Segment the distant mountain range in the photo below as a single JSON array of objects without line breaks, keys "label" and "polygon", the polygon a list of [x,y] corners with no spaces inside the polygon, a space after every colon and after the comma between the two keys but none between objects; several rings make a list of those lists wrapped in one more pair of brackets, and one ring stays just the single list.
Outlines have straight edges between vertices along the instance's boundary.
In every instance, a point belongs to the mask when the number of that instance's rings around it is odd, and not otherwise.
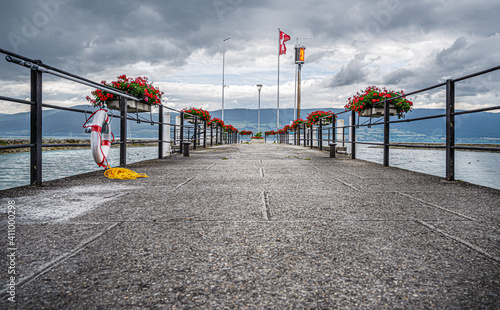
[{"label": "distant mountain range", "polygon": [[[500,113],[489,113],[483,112],[456,116],[456,133],[457,141],[474,142],[500,143]],[[84,138],[89,137],[82,127],[85,120],[85,114],[51,109],[43,110],[43,138],[52,138],[63,137]],[[445,134],[445,117],[428,120],[395,124],[391,125],[391,141],[407,141],[414,140],[430,142],[441,141]],[[0,138],[21,137],[29,137],[30,127],[30,113],[4,114],[0,113]],[[257,133],[258,110],[254,109],[225,109],[225,122],[241,130],[250,130]],[[157,138],[157,126],[129,121],[129,135],[133,138]],[[276,130],[276,109],[261,109],[261,131]],[[370,128],[361,126],[358,131],[359,137],[368,140],[380,140],[382,136],[382,126],[374,126]],[[444,114],[445,110],[435,109],[417,109],[407,114],[406,119],[425,117],[433,115]],[[294,119],[293,109],[280,109],[280,128]],[[119,137],[119,119],[115,119],[112,123],[112,131]],[[305,119],[309,113],[319,109],[301,109],[301,117]],[[339,119],[344,119],[347,126],[349,113],[339,115]],[[221,110],[209,112],[215,117],[221,117]],[[152,115],[142,112],[141,117],[148,120]],[[336,114],[344,109],[320,109],[324,110],[330,110]],[[87,106],[77,106],[76,108],[93,110]],[[152,116],[154,120],[158,120],[158,114],[153,112]],[[369,118],[361,118],[361,123],[369,121]],[[172,113],[172,123],[174,118],[178,113]]]}]

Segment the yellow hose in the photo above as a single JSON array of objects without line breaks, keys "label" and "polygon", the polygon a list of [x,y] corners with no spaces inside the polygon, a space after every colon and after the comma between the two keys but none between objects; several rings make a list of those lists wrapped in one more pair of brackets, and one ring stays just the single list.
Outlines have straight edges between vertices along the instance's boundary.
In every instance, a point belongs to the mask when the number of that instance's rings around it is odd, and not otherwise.
[{"label": "yellow hose", "polygon": [[148,177],[146,174],[142,173],[137,173],[131,170],[125,168],[117,167],[112,168],[108,166],[104,173],[105,176],[111,179],[129,180],[133,180],[138,178],[147,177]]}]

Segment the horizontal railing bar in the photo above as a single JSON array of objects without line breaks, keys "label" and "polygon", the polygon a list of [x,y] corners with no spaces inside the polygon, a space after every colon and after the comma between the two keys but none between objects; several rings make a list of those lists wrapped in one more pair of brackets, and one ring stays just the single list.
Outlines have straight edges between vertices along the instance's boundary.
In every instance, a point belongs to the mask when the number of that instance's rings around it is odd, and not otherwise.
[{"label": "horizontal railing bar", "polygon": [[[354,143],[359,144],[375,145],[382,145],[383,147],[384,143],[380,142],[382,143],[374,142],[365,142],[357,141]],[[350,141],[347,143],[351,143]]]},{"label": "horizontal railing bar", "polygon": [[468,75],[460,77],[461,78],[453,79],[453,82],[456,82],[460,81],[474,77],[488,73],[498,70],[500,70],[500,66],[497,66],[495,67],[481,71]]},{"label": "horizontal railing bar", "polygon": [[23,148],[32,147],[36,145],[34,144],[16,144],[14,145],[2,145],[1,144],[0,149],[10,149]]},{"label": "horizontal railing bar", "polygon": [[33,62],[34,64],[35,60],[31,59],[15,53],[8,51],[4,49],[0,48],[0,52],[7,55],[15,57],[21,59],[25,61],[32,62]]},{"label": "horizontal railing bar", "polygon": [[453,115],[460,115],[474,113],[480,112],[484,112],[493,110],[497,110],[500,109],[500,106],[493,106],[495,107],[490,107],[478,109],[473,110],[461,111],[453,113]]},{"label": "horizontal railing bar", "polygon": [[[388,122],[391,124],[396,123],[400,123],[416,121],[422,120],[433,119],[437,118],[446,117],[446,114],[441,114],[437,115],[429,116],[424,117],[408,119],[396,120]],[[382,124],[384,123],[379,123]]]},{"label": "horizontal railing bar", "polygon": [[395,143],[391,143],[390,142],[389,147],[395,146],[400,147],[405,147],[414,148],[412,147],[419,148],[446,148],[446,146],[444,145],[433,145],[417,144],[413,144]]},{"label": "horizontal railing bar", "polygon": [[75,143],[66,143],[64,144],[42,144],[42,147],[87,147],[92,145],[89,143],[83,144]]},{"label": "horizontal railing bar", "polygon": [[466,150],[476,150],[481,151],[479,150],[489,151],[493,151],[500,152],[500,148],[496,148],[482,147],[477,147],[469,146],[471,147],[465,146],[455,146],[451,148],[453,148],[456,150],[461,150],[459,149]]},{"label": "horizontal railing bar", "polygon": [[19,103],[31,105],[35,104],[34,102],[25,100],[19,99],[8,97],[0,96],[0,100],[5,101],[9,101]]},{"label": "horizontal railing bar", "polygon": [[14,63],[23,66],[30,69],[40,71],[44,73],[51,74],[58,77],[69,80],[88,86],[98,88],[110,93],[123,97],[137,101],[141,101],[139,99],[121,90],[104,85],[78,76],[64,71],[50,66],[42,63],[27,63],[22,60],[6,56],[6,61]]},{"label": "horizontal railing bar", "polygon": [[43,107],[55,109],[69,111],[84,113],[87,113],[92,114],[94,111],[85,110],[68,107],[57,106],[49,104],[47,104],[43,103],[42,106]]}]

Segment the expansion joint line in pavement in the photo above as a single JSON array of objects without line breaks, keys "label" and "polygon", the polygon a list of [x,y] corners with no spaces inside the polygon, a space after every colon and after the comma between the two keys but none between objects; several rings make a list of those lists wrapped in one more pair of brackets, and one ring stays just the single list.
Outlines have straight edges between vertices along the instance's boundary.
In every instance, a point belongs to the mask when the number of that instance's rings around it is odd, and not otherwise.
[{"label": "expansion joint line in pavement", "polygon": [[267,220],[271,220],[272,214],[269,202],[269,197],[267,192],[265,191],[263,191],[263,203],[262,214],[264,219]]},{"label": "expansion joint line in pavement", "polygon": [[470,217],[454,211],[448,209],[438,205],[424,201],[424,200],[411,196],[411,195],[399,192],[395,192],[403,196],[411,199],[425,204],[430,206],[453,214],[471,221],[476,221],[476,219]]},{"label": "expansion joint line in pavement", "polygon": [[500,263],[500,257],[495,256],[491,254],[479,247],[458,237],[451,235],[440,229],[431,224],[428,223],[421,220],[413,219],[413,221],[421,225],[426,227],[431,230],[441,234],[447,238],[455,241],[460,243],[465,246],[494,261],[497,263]]},{"label": "expansion joint line in pavement", "polygon": [[208,170],[217,164],[218,163],[213,163],[215,164],[212,164],[205,169]]},{"label": "expansion joint line in pavement", "polygon": [[192,177],[190,178],[178,185],[173,189],[171,190],[174,191],[181,187],[185,185],[194,179],[196,178],[194,177]]},{"label": "expansion joint line in pavement", "polygon": [[[51,261],[47,263],[40,266],[37,270],[30,274],[20,279],[15,285],[20,286],[30,282],[36,279],[58,265],[70,258],[74,256],[94,242],[108,232],[116,227],[123,222],[118,222],[108,227],[101,232],[91,237],[86,239],[79,244],[76,248],[69,252],[63,254],[57,257]],[[5,289],[0,291],[0,296],[4,295],[8,291]]]},{"label": "expansion joint line in pavement", "polygon": [[[356,191],[360,191],[361,190],[355,187],[351,184],[345,182],[337,178],[333,177],[330,178],[334,180],[335,180],[340,183]],[[320,170],[319,168],[310,164],[308,164],[306,165],[318,171]]]},{"label": "expansion joint line in pavement", "polygon": [[[270,205],[269,200],[269,196],[267,191],[263,191],[263,198],[262,213],[263,219],[268,221],[271,220],[272,214]],[[265,175],[263,167],[260,167],[260,174],[261,178],[264,178]],[[262,164],[264,162],[261,160],[258,161]]]}]

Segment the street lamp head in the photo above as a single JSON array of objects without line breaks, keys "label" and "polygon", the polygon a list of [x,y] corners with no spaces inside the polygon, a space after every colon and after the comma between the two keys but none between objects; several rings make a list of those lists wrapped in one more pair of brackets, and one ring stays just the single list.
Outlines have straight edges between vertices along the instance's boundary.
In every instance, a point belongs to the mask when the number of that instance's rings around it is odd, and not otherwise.
[{"label": "street lamp head", "polygon": [[256,85],[259,91],[260,91],[263,85],[262,84],[258,84]]},{"label": "street lamp head", "polygon": [[230,37],[227,38],[222,41],[226,41],[230,39]]}]

